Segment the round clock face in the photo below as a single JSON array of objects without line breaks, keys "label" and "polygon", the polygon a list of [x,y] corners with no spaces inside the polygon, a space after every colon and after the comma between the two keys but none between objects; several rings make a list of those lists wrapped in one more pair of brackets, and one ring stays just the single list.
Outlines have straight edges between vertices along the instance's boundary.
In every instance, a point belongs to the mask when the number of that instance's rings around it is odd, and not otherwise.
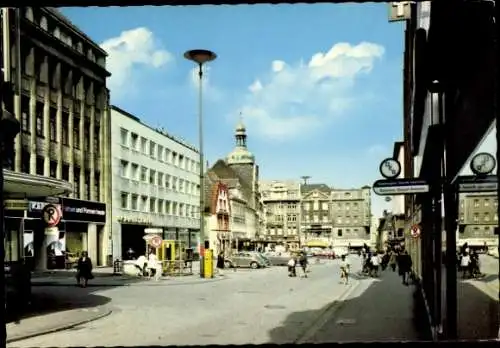
[{"label": "round clock face", "polygon": [[392,179],[398,177],[401,172],[401,167],[400,163],[396,160],[392,158],[388,158],[388,159],[383,160],[380,166],[380,172],[382,176],[388,179]]},{"label": "round clock face", "polygon": [[491,173],[495,169],[496,165],[496,161],[494,156],[488,153],[479,153],[472,158],[471,165],[471,169],[474,174],[479,175],[486,175]]}]

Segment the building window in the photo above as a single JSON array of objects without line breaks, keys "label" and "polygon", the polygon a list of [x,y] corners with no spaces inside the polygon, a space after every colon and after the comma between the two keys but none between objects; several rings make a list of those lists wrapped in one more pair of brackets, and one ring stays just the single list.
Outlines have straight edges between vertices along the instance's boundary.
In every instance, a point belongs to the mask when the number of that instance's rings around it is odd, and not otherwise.
[{"label": "building window", "polygon": [[132,162],[131,169],[131,176],[130,176],[132,180],[138,180],[139,172],[139,166],[137,164],[133,163]]},{"label": "building window", "polygon": [[120,175],[123,177],[127,177],[128,173],[128,167],[129,163],[127,161],[123,160],[121,160],[120,163]]},{"label": "building window", "polygon": [[156,213],[156,199],[154,198],[150,198],[150,208],[149,206],[150,213]]},{"label": "building window", "polygon": [[142,211],[147,212],[149,207],[147,203],[148,199],[148,197],[146,196],[142,196],[141,199],[141,205]]},{"label": "building window", "polygon": [[121,127],[120,132],[121,145],[128,147],[128,130],[122,128]]},{"label": "building window", "polygon": [[29,152],[23,149],[21,153],[21,171],[24,173],[30,173],[30,156],[31,156]]},{"label": "building window", "polygon": [[165,177],[165,186],[166,188],[170,188],[170,184],[171,176],[167,174]]},{"label": "building window", "polygon": [[61,38],[61,36],[60,29],[57,27],[55,27],[53,32],[54,36],[55,37],[59,39]]},{"label": "building window", "polygon": [[177,191],[177,179],[178,178],[174,177],[172,179],[172,189],[175,191]]},{"label": "building window", "polygon": [[133,150],[137,150],[138,148],[138,135],[134,133],[131,133],[131,146]]},{"label": "building window", "polygon": [[125,192],[122,192],[121,195],[121,208],[124,209],[128,209],[128,202],[129,194]]},{"label": "building window", "polygon": [[490,220],[490,218],[489,213],[485,213],[484,216],[484,220],[485,222],[489,222]]},{"label": "building window", "polygon": [[342,229],[339,229],[337,232],[338,237],[342,237]]},{"label": "building window", "polygon": [[39,137],[44,137],[43,130],[43,110],[44,108],[43,103],[37,102],[36,107],[36,135]]},{"label": "building window", "polygon": [[134,210],[138,210],[138,195],[134,194],[131,197],[131,209]]},{"label": "building window", "polygon": [[154,170],[150,170],[149,175],[149,183],[153,185],[156,183],[156,172]]},{"label": "building window", "polygon": [[155,143],[151,141],[150,143],[149,150],[149,154],[151,158],[155,158],[155,151],[156,145]]},{"label": "building window", "polygon": [[485,199],[484,202],[484,206],[487,207],[489,206],[489,199]]},{"label": "building window", "polygon": [[147,153],[147,139],[143,138],[141,138],[141,152],[145,154]]},{"label": "building window", "polygon": [[183,179],[179,179],[179,192],[182,192],[183,194],[184,190],[184,181]]},{"label": "building window", "polygon": [[169,201],[165,201],[165,213],[169,215],[171,215],[171,202]]},{"label": "building window", "polygon": [[75,198],[79,198],[80,194],[80,180],[81,168],[79,167],[75,167],[74,170],[74,186],[73,184],[74,189],[73,193],[74,193]]},{"label": "building window", "polygon": [[480,200],[476,199],[474,201],[474,208],[478,208],[480,204],[479,205],[479,201]]},{"label": "building window", "polygon": [[30,131],[30,102],[29,97],[22,95],[21,100],[21,128],[23,132],[29,133]]},{"label": "building window", "polygon": [[164,157],[163,156],[163,152],[164,150],[162,146],[158,145],[157,146],[157,159],[161,162],[163,162]]},{"label": "building window", "polygon": [[79,130],[80,122],[80,118],[76,117],[74,117],[73,126],[73,144],[74,148],[79,149],[80,147],[80,135]]},{"label": "building window", "polygon": [[90,135],[90,122],[86,121],[84,125],[84,130],[83,128],[84,134],[84,147],[85,151],[90,152],[90,139],[89,141]]},{"label": "building window", "polygon": [[157,208],[158,213],[163,214],[164,214],[164,201],[161,199],[160,198],[157,202],[157,206],[158,210]]},{"label": "building window", "polygon": [[50,164],[50,177],[56,178],[57,168],[57,163],[55,161],[51,161]]},{"label": "building window", "polygon": [[141,175],[140,180],[144,182],[147,182],[147,168],[145,167],[141,167]]},{"label": "building window", "polygon": [[94,129],[94,137],[93,141],[94,153],[99,154],[100,150],[100,130],[100,126],[98,125],[96,125]]},{"label": "building window", "polygon": [[29,20],[29,21],[33,21],[34,20],[33,11],[31,7],[27,7],[25,13],[25,18]]},{"label": "building window", "polygon": [[57,111],[56,109],[51,107],[50,109],[49,126],[49,137],[50,141],[55,142],[57,142],[57,138],[56,119]]},{"label": "building window", "polygon": [[95,186],[94,187],[96,200],[100,201],[100,175],[97,173],[95,173],[95,177],[94,182]]},{"label": "building window", "polygon": [[160,172],[158,172],[157,175],[157,185],[163,187],[164,174]]},{"label": "building window", "polygon": [[44,158],[40,156],[37,156],[36,161],[36,174],[40,175],[44,175]]},{"label": "building window", "polygon": [[473,219],[474,222],[479,222],[479,214],[475,213],[477,214],[474,214]]},{"label": "building window", "polygon": [[62,113],[62,141],[64,145],[68,146],[69,144],[69,116],[68,112],[64,111]]}]

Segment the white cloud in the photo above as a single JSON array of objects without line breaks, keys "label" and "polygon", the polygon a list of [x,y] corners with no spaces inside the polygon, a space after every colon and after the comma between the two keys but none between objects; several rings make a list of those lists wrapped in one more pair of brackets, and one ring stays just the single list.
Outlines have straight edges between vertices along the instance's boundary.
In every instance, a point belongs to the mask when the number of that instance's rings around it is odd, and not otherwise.
[{"label": "white cloud", "polygon": [[107,51],[108,55],[107,62],[107,69],[113,74],[108,82],[108,86],[112,90],[113,94],[119,93],[130,84],[133,74],[133,70],[140,67],[161,68],[174,59],[173,56],[167,51],[162,48],[155,38],[153,33],[148,29],[144,27],[137,28],[121,32],[119,36],[105,40],[100,46]]},{"label": "white cloud", "polygon": [[261,135],[274,139],[290,137],[319,128],[325,123],[342,114],[356,103],[356,97],[353,93],[355,77],[364,73],[369,73],[372,69],[376,60],[384,55],[384,47],[373,43],[363,42],[357,45],[342,43],[335,44],[329,51],[317,53],[310,58],[308,63],[289,64],[281,60],[274,60],[271,64],[271,72],[266,76],[258,78],[249,87],[249,92],[243,105],[239,107],[248,123],[252,123],[253,128]]}]

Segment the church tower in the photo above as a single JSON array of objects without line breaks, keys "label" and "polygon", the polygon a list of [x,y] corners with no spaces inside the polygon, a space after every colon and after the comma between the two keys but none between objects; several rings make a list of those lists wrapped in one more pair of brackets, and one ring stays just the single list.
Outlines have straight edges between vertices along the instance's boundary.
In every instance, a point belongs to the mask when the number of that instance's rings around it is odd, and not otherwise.
[{"label": "church tower", "polygon": [[[226,161],[227,165],[233,169],[241,178],[243,180],[251,187],[254,194],[258,191],[258,167],[255,163],[255,156],[247,149],[247,138],[246,129],[240,114],[240,119],[235,130],[235,147],[231,153],[227,156]],[[253,209],[255,206],[256,202],[251,202]]]}]

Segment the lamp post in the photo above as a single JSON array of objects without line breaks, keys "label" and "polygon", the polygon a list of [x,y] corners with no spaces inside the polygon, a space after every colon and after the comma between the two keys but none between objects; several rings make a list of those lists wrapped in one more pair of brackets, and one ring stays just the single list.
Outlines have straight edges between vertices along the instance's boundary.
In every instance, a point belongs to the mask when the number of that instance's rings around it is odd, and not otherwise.
[{"label": "lamp post", "polygon": [[202,100],[203,92],[203,65],[208,62],[215,60],[217,56],[214,52],[202,49],[193,49],[195,50],[190,50],[184,53],[185,58],[197,64],[198,68],[199,93],[198,98],[198,123],[199,131],[198,129],[199,143],[199,157],[200,201],[199,199],[200,219],[200,277],[204,278],[204,261],[205,239],[205,227],[204,223],[205,203],[204,178],[204,160],[203,137],[203,98]]}]

